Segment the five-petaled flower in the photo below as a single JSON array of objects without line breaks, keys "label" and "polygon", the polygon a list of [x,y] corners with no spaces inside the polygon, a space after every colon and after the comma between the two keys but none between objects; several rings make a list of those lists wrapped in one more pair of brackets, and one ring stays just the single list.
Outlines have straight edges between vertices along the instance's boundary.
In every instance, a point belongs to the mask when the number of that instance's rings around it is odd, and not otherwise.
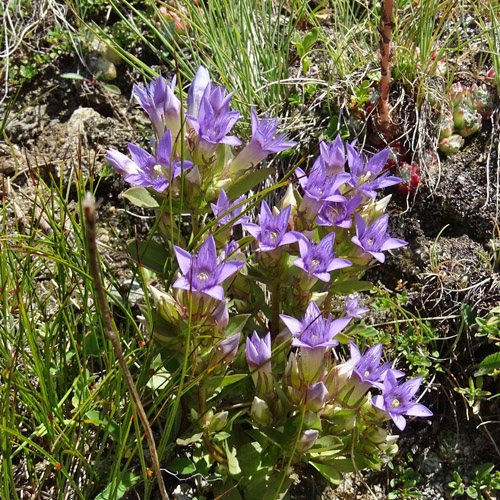
[{"label": "five-petaled flower", "polygon": [[399,385],[396,374],[389,370],[384,380],[382,388],[382,395],[374,396],[371,401],[375,407],[387,413],[394,422],[398,429],[404,430],[406,423],[404,415],[410,416],[429,417],[434,414],[426,407],[415,401],[415,395],[421,385],[422,377],[411,379]]},{"label": "five-petaled flower", "polygon": [[263,201],[261,207],[261,211],[259,219],[259,225],[252,223],[244,223],[243,226],[259,243],[259,247],[260,251],[265,252],[271,251],[281,246],[293,243],[297,241],[297,234],[293,232],[287,232],[292,207],[289,205],[282,210],[279,214],[274,215],[265,201]]},{"label": "five-petaled flower", "polygon": [[173,287],[199,293],[203,293],[217,300],[224,300],[224,290],[221,285],[224,281],[235,273],[244,265],[244,261],[234,260],[218,263],[214,238],[211,234],[200,248],[198,254],[192,255],[181,248],[176,246],[174,248],[178,263],[183,276],[179,277],[173,285]]},{"label": "five-petaled flower", "polygon": [[158,192],[163,192],[168,188],[171,182],[185,171],[192,167],[193,163],[187,160],[183,162],[176,160],[172,160],[172,137],[169,129],[163,135],[158,143],[156,154],[152,155],[137,145],[129,143],[129,150],[132,160],[125,155],[113,149],[107,151],[105,157],[118,173],[124,176],[124,180],[133,185],[147,187],[151,187]]},{"label": "five-petaled flower", "polygon": [[231,223],[231,226],[246,222],[248,222],[249,218],[248,216],[243,216],[235,220],[241,213],[243,209],[243,206],[237,206],[245,200],[244,196],[237,198],[234,202],[230,202],[223,188],[221,190],[218,197],[217,204],[210,203],[214,216],[218,219],[217,223],[219,227]]},{"label": "five-petaled flower", "polygon": [[266,156],[280,152],[289,149],[298,143],[288,140],[287,134],[283,134],[275,136],[277,127],[277,120],[263,117],[260,122],[254,109],[252,107],[251,112],[252,138],[250,142],[239,153],[231,162],[229,166],[229,174],[231,177],[240,173],[256,165],[263,160]]},{"label": "five-petaled flower", "polygon": [[388,226],[388,214],[383,215],[368,226],[362,216],[357,213],[354,214],[356,230],[357,235],[352,237],[351,241],[361,249],[364,254],[369,254],[383,264],[385,260],[385,256],[382,252],[388,250],[395,249],[407,245],[407,242],[399,239],[390,237],[387,230]]}]

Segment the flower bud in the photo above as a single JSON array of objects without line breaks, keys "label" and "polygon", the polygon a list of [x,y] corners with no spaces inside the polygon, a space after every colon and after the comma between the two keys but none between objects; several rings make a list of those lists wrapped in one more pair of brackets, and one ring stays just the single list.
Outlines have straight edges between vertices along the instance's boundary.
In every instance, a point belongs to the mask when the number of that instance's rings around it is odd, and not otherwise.
[{"label": "flower bud", "polygon": [[307,388],[306,406],[306,410],[314,412],[319,412],[323,407],[325,402],[328,397],[328,391],[325,386],[323,382],[319,382],[312,385]]},{"label": "flower bud", "polygon": [[170,323],[177,325],[178,323],[179,312],[177,308],[178,304],[170,294],[164,293],[152,286],[148,286],[149,290],[153,299],[154,308],[164,319]]},{"label": "flower bud", "polygon": [[270,425],[273,419],[270,409],[265,401],[255,396],[252,403],[250,413],[253,419],[260,425]]},{"label": "flower bud", "polygon": [[222,301],[212,314],[211,318],[215,324],[215,329],[220,332],[224,330],[227,325],[229,321],[229,317],[228,312],[226,301]]},{"label": "flower bud", "polygon": [[289,356],[286,367],[285,371],[284,380],[287,385],[295,389],[300,389],[302,384],[300,377],[299,370],[295,354],[292,352]]},{"label": "flower bud", "polygon": [[319,434],[319,430],[307,430],[303,431],[297,444],[296,452],[303,453],[311,448],[315,443],[317,439]]},{"label": "flower bud", "polygon": [[222,430],[225,426],[227,422],[228,416],[228,411],[223,411],[218,413],[217,413],[210,419],[209,430],[211,432],[217,432]]},{"label": "flower bud", "polygon": [[240,332],[228,338],[224,339],[219,342],[214,346],[211,358],[211,364],[214,365],[220,363],[228,364],[232,362],[236,355],[239,346]]}]

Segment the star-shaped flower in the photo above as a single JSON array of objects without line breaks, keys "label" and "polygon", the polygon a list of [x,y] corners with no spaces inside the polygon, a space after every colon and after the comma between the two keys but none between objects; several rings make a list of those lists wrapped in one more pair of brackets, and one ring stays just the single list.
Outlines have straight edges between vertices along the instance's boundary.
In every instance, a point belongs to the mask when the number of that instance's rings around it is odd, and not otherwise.
[{"label": "star-shaped flower", "polygon": [[387,412],[394,422],[398,429],[404,430],[407,422],[403,415],[412,416],[429,417],[434,414],[425,406],[415,401],[415,395],[421,385],[422,377],[411,379],[399,385],[396,375],[391,370],[387,374],[383,383],[382,391],[382,395],[374,396],[371,401],[373,405],[383,411]]},{"label": "star-shaped flower", "polygon": [[218,300],[224,300],[224,290],[221,284],[240,269],[244,265],[243,261],[236,260],[226,261],[218,264],[215,242],[211,234],[200,248],[198,254],[192,255],[181,248],[174,246],[174,249],[179,266],[183,276],[179,277],[173,285],[173,287],[191,291],[198,293],[204,293]]}]

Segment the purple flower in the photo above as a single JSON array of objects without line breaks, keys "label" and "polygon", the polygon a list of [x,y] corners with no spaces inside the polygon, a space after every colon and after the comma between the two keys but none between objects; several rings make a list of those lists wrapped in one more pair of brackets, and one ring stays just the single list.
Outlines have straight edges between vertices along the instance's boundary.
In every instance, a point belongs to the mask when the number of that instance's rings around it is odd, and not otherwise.
[{"label": "purple flower", "polygon": [[349,345],[350,349],[351,359],[357,360],[353,371],[359,378],[359,382],[369,385],[380,387],[380,383],[385,377],[390,367],[390,362],[386,362],[381,365],[380,363],[382,354],[382,344],[379,343],[371,347],[362,355],[354,342],[350,341]]},{"label": "purple flower", "polygon": [[263,394],[271,391],[273,386],[272,376],[271,355],[271,339],[269,331],[263,339],[261,339],[254,330],[252,338],[246,338],[246,359],[250,370],[253,371],[252,376],[257,392]]},{"label": "purple flower", "polygon": [[345,201],[345,197],[341,195],[339,188],[350,179],[350,175],[346,173],[340,173],[334,176],[327,176],[325,166],[320,162],[315,162],[308,177],[303,170],[297,167],[295,171],[301,186],[304,191],[305,195],[318,203],[330,201],[337,202],[341,202]]},{"label": "purple flower", "polygon": [[353,144],[347,144],[347,156],[351,177],[349,184],[361,194],[370,198],[375,198],[377,194],[376,190],[391,186],[402,182],[402,178],[392,176],[387,172],[379,175],[387,162],[390,150],[387,148],[372,156],[366,164],[356,150],[354,149]]},{"label": "purple flower", "polygon": [[216,344],[213,348],[212,354],[210,359],[212,365],[220,363],[228,364],[228,363],[232,362],[236,355],[238,350],[240,337],[240,332],[230,337],[223,339]]},{"label": "purple flower", "polygon": [[174,288],[178,288],[199,293],[204,293],[218,300],[224,300],[224,290],[221,284],[228,278],[235,273],[244,265],[243,261],[232,260],[222,263],[218,263],[214,238],[211,234],[200,248],[198,254],[193,256],[181,248],[174,246],[174,249],[180,269],[183,274],[173,285]]},{"label": "purple flower", "polygon": [[287,327],[293,336],[292,345],[301,348],[302,374],[305,381],[309,384],[318,381],[318,377],[322,371],[322,365],[327,348],[338,345],[338,341],[332,337],[338,334],[349,322],[350,318],[345,317],[333,320],[331,316],[325,320],[316,304],[312,301],[308,307],[304,316],[301,321],[286,315],[280,315],[280,317]]},{"label": "purple flower", "polygon": [[181,128],[180,117],[180,102],[174,93],[176,81],[175,75],[169,86],[163,79],[160,75],[156,80],[150,83],[148,88],[141,85],[134,84],[133,95],[142,108],[146,111],[153,125],[157,138],[162,137],[166,130],[170,130],[173,138],[175,139]]},{"label": "purple flower", "polygon": [[[240,120],[241,116],[238,111],[230,111],[229,104],[233,94],[231,93],[226,96],[226,89],[215,85],[209,81],[206,85],[203,93],[199,102],[198,115],[187,114],[187,118],[191,126],[195,131],[199,139],[198,150],[195,154],[201,157],[201,160],[207,160],[213,153],[219,143],[237,146],[242,143],[237,137],[227,135],[230,131],[236,122]],[[202,87],[205,83],[205,78],[202,73],[199,81],[196,82],[196,88],[193,92],[190,105],[195,111],[198,104],[197,100]]]},{"label": "purple flower", "polygon": [[319,412],[324,405],[327,399],[329,394],[327,389],[323,382],[320,381],[315,384],[308,386],[307,390],[306,403],[306,408],[308,411]]},{"label": "purple flower", "polygon": [[[240,197],[232,203],[230,203],[224,189],[221,189],[218,197],[217,204],[211,203],[211,207],[215,217],[219,219],[217,222],[218,226],[223,226],[233,221],[241,212],[244,206],[235,207],[245,199],[244,195]],[[249,216],[243,216],[231,224],[231,226],[246,222],[249,220]]]},{"label": "purple flower", "polygon": [[268,118],[264,116],[259,124],[257,114],[252,107],[251,112],[252,138],[248,145],[232,160],[229,169],[230,176],[234,175],[256,165],[268,155],[277,153],[288,149],[298,144],[293,141],[287,141],[287,135],[282,134],[275,137],[277,126],[277,120]]},{"label": "purple flower", "polygon": [[346,298],[344,308],[345,315],[349,317],[361,319],[364,314],[370,310],[367,308],[358,307],[359,299],[359,295],[354,295]]},{"label": "purple flower", "polygon": [[344,228],[350,228],[352,224],[351,216],[361,203],[364,197],[358,196],[349,199],[343,202],[330,202],[324,203],[319,212],[316,222],[318,226],[336,226]]},{"label": "purple flower", "polygon": [[262,369],[263,368],[270,371],[271,367],[270,361],[271,357],[271,339],[269,331],[262,340],[254,330],[252,338],[247,337],[246,342],[246,359],[250,370],[254,370],[258,368]]},{"label": "purple flower", "polygon": [[345,164],[346,160],[343,142],[339,134],[331,144],[330,144],[325,141],[320,142],[320,157],[326,169],[326,176],[336,176],[337,174],[345,171]]},{"label": "purple flower", "polygon": [[[171,182],[182,173],[182,166],[180,161],[171,161],[172,153],[172,137],[169,129],[163,135],[158,143],[156,155],[152,155],[137,145],[130,143],[128,145],[132,160],[115,150],[108,150],[105,157],[109,162],[124,178],[128,182],[133,185],[147,187],[151,187],[158,192],[162,192],[166,190]],[[192,167],[193,163],[189,161],[184,161],[183,167],[185,172]]]},{"label": "purple flower", "polygon": [[319,434],[319,430],[307,430],[303,431],[297,444],[297,448],[296,449],[298,453],[303,453],[309,449],[315,444]]},{"label": "purple flower", "polygon": [[307,238],[303,237],[299,238],[298,241],[300,252],[300,258],[295,259],[293,264],[301,269],[305,272],[312,275],[318,279],[325,282],[330,281],[330,272],[334,270],[351,266],[352,264],[349,260],[341,258],[336,258],[336,253],[333,249],[335,238],[335,233],[331,233],[326,236],[317,244],[311,243]]},{"label": "purple flower", "polygon": [[259,225],[251,223],[244,223],[243,226],[259,243],[259,249],[263,252],[274,250],[280,246],[296,242],[298,237],[294,232],[287,232],[287,230],[292,208],[290,204],[282,210],[279,214],[274,215],[265,201],[263,201],[261,207],[261,211],[259,219]]},{"label": "purple flower", "polygon": [[415,401],[415,395],[421,385],[422,377],[411,379],[399,385],[396,376],[391,370],[387,374],[383,383],[382,394],[373,397],[371,401],[374,406],[385,412],[387,412],[398,428],[403,431],[406,425],[406,421],[403,415],[412,416],[428,417],[434,414],[425,406]]},{"label": "purple flower", "polygon": [[383,264],[385,260],[385,255],[381,252],[397,248],[407,245],[406,241],[390,237],[387,231],[388,223],[388,214],[383,215],[368,226],[362,216],[355,212],[356,236],[352,237],[351,241],[360,248],[363,252],[371,255],[377,260]]},{"label": "purple flower", "polygon": [[188,92],[187,105],[187,114],[197,118],[198,116],[201,101],[206,88],[210,82],[210,77],[208,71],[204,66],[200,66],[191,84]]}]

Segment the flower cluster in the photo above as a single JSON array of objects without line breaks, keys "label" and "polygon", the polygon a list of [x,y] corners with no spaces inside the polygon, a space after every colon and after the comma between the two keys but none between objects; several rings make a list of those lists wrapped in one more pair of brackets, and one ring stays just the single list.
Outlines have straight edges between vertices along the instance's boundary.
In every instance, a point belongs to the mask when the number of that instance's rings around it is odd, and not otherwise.
[{"label": "flower cluster", "polygon": [[[267,432],[255,433],[241,411],[215,411],[223,388],[239,379],[245,357],[252,381],[227,394],[228,399],[238,393],[236,407],[248,408],[253,427],[274,427],[273,439],[283,432],[283,445],[273,453],[335,468],[341,456],[364,464],[390,449],[394,441],[383,428],[383,421],[392,419],[401,431],[406,425],[405,416],[431,416],[431,412],[414,399],[422,379],[400,382],[404,374],[385,361],[380,343],[362,353],[352,338],[351,323],[367,314],[353,286],[369,266],[384,262],[388,251],[403,247],[407,242],[391,236],[386,209],[390,196],[377,201],[379,191],[402,181],[385,170],[389,150],[381,151],[366,159],[357,151],[355,143],[346,144],[338,137],[331,143],[320,141],[319,155],[309,169],[295,168],[295,177],[277,206],[271,206],[260,196],[260,214],[254,219],[247,214],[250,200],[245,194],[262,180],[262,171],[255,172],[261,160],[296,146],[286,135],[277,133],[278,121],[251,110],[252,137],[246,147],[231,131],[242,115],[231,108],[232,93],[210,81],[207,69],[200,67],[189,89],[185,114],[176,95],[175,78],[168,84],[160,77],[147,87],[135,86],[134,96],[150,118],[154,132],[150,152],[130,143],[130,157],[112,149],[105,155],[111,165],[134,187],[135,197],[157,200],[159,233],[172,256],[162,265],[165,289],[150,286],[154,306],[150,325],[155,341],[180,364],[193,359],[189,372],[191,392],[198,391],[192,413],[192,425],[199,428],[209,455],[218,461],[240,444],[264,448],[274,445],[251,440]],[[350,345],[350,357],[343,363],[339,342]],[[238,427],[247,437],[234,440],[230,434]],[[287,432],[296,432],[297,441],[293,452]],[[226,381],[217,385],[210,381],[213,373]],[[182,217],[190,211],[190,234]],[[357,442],[352,442],[354,426],[357,430]]]}]

